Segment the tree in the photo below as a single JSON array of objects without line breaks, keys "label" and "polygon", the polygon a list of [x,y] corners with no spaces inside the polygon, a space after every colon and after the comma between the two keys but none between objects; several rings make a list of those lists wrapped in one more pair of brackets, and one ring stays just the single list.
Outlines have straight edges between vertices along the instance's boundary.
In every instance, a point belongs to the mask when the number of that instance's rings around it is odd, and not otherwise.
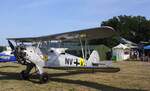
[{"label": "tree", "polygon": [[7,47],[2,46],[0,46],[0,52],[1,52],[7,49],[5,48]]},{"label": "tree", "polygon": [[121,16],[114,17],[106,21],[103,21],[101,24],[101,26],[110,26],[114,28],[120,35],[120,36],[125,38],[136,43],[139,43],[141,41],[149,41],[150,39],[150,20],[148,20],[143,16],[133,16],[119,15]]}]

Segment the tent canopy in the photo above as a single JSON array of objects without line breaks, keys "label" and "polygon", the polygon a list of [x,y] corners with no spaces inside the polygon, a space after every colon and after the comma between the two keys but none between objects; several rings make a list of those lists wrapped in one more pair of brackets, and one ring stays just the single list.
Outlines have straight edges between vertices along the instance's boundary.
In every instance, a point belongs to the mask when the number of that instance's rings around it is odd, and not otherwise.
[{"label": "tent canopy", "polygon": [[115,49],[128,49],[130,48],[126,46],[120,43],[120,44],[112,48]]},{"label": "tent canopy", "polygon": [[150,45],[146,45],[148,46],[144,46],[144,49],[150,49]]}]

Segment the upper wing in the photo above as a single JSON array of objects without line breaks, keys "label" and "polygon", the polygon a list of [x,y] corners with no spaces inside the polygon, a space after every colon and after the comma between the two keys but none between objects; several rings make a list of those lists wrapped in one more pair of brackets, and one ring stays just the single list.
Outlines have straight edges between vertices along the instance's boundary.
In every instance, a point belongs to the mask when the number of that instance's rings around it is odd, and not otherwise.
[{"label": "upper wing", "polygon": [[78,37],[82,38],[86,38],[87,40],[98,39],[110,37],[115,34],[116,34],[115,30],[111,27],[107,26],[102,26],[104,27],[100,27],[87,29],[76,31],[69,32],[57,34],[45,36],[36,37],[20,38],[9,38],[6,40],[13,40],[19,42],[36,42],[41,41],[56,40],[60,40],[65,41],[75,39],[73,40],[80,38]]}]

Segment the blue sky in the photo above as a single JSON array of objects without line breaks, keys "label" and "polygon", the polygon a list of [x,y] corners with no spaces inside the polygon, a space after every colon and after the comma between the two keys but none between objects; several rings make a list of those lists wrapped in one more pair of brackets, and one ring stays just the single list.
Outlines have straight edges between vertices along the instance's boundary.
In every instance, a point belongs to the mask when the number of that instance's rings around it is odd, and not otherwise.
[{"label": "blue sky", "polygon": [[6,38],[9,37],[25,37],[38,36],[52,34],[58,33],[83,29],[94,27],[98,27],[102,21],[106,20],[113,17],[113,16],[124,15],[140,15],[144,16],[148,19],[150,19],[150,12],[149,14],[150,6],[150,0],[0,0],[0,45],[6,45],[7,43]]}]

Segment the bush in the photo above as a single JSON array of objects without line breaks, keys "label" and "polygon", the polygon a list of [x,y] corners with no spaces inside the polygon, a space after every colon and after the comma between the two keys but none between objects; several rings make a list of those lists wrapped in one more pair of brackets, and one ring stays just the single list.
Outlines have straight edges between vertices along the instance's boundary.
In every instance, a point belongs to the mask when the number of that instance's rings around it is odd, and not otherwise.
[{"label": "bush", "polygon": [[6,47],[4,46],[0,46],[0,52],[4,51],[5,49],[6,51]]}]

